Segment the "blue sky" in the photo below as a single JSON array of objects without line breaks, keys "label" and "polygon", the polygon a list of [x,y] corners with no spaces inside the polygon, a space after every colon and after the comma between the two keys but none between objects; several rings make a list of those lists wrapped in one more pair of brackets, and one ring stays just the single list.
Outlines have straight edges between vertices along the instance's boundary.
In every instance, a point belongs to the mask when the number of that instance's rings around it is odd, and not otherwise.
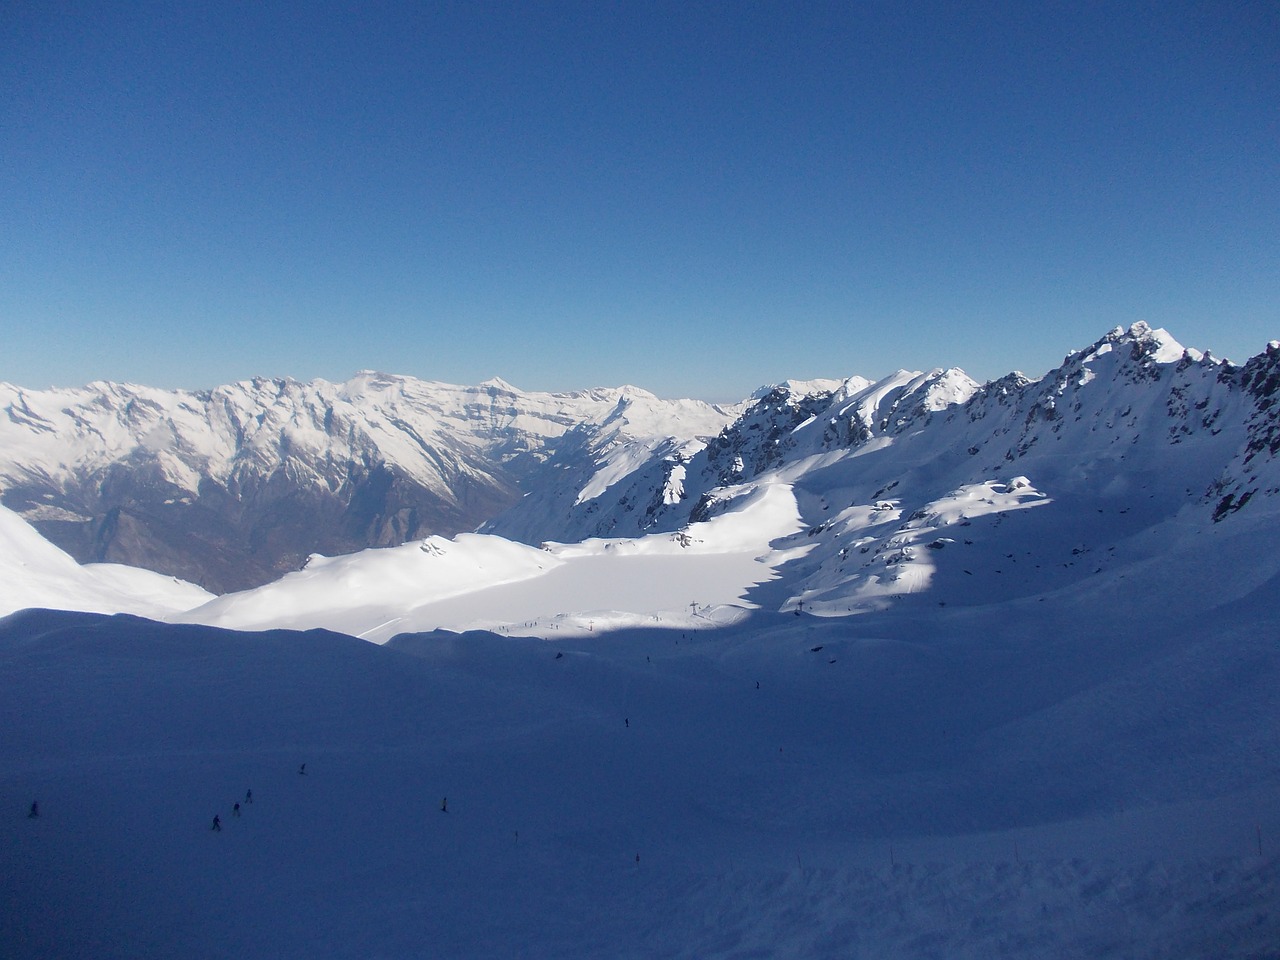
[{"label": "blue sky", "polygon": [[1217,355],[1243,361],[1280,333],[1280,13],[1274,3],[467,3],[14,3],[0,17],[0,379],[36,388],[107,379],[199,388],[256,375],[341,380],[366,367],[467,384],[498,375],[528,390],[633,383],[664,394],[738,400],[765,381],[959,365],[981,381],[1016,368],[1037,376],[1112,327],[1143,319]]}]

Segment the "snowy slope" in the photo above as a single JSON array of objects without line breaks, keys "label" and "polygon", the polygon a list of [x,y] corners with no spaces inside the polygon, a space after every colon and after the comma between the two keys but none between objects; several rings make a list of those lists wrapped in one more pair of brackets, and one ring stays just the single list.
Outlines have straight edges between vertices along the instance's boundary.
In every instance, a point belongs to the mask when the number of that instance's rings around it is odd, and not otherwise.
[{"label": "snowy slope", "polygon": [[689,527],[676,536],[665,534],[631,540],[591,540],[575,544],[546,543],[539,549],[488,535],[461,535],[450,541],[438,538],[336,558],[312,557],[306,568],[260,588],[219,597],[197,608],[169,615],[171,620],[242,629],[336,629],[380,644],[401,633],[446,628],[456,630],[492,629],[507,634],[566,636],[646,624],[701,629],[733,622],[756,605],[745,598],[752,588],[775,577],[775,567],[791,555],[770,550],[769,543],[800,528],[795,504],[788,491],[778,486],[747,496],[733,515]]},{"label": "snowy slope", "polygon": [[1280,662],[1271,636],[1274,577],[1221,609],[1140,628],[1150,598],[1068,609],[1073,619],[894,620],[883,613],[842,621],[759,614],[724,631],[649,629],[547,641],[481,634],[405,636],[383,647],[324,632],[235,634],[121,618],[27,612],[0,622],[0,807],[0,941],[14,960],[84,957],[682,957],[1146,958],[1271,956],[1280,937],[1280,745],[1274,721]]},{"label": "snowy slope", "polygon": [[69,556],[48,542],[12,511],[0,506],[0,616],[29,606],[104,613],[128,613],[160,619],[167,615],[205,603],[213,596],[192,584],[136,568],[109,564],[79,565]]},{"label": "snowy slope", "polygon": [[[681,460],[657,456],[563,518],[567,539],[608,531],[614,536],[670,531],[732,511],[743,492],[781,485],[794,495],[805,531],[774,547],[804,551],[782,576],[793,589],[781,606],[837,615],[874,609],[888,600],[925,596],[934,604],[996,602],[1049,590],[1122,564],[1156,559],[1169,541],[1196,535],[1237,511],[1269,525],[1280,483],[1275,455],[1280,448],[1274,399],[1280,379],[1280,346],[1238,367],[1181,346],[1166,332],[1138,324],[1128,331],[1116,329],[1035,382],[1016,373],[981,387],[958,371],[900,372],[882,381],[807,394],[783,386],[765,394],[701,451]],[[485,529],[520,533],[522,503]]]}]

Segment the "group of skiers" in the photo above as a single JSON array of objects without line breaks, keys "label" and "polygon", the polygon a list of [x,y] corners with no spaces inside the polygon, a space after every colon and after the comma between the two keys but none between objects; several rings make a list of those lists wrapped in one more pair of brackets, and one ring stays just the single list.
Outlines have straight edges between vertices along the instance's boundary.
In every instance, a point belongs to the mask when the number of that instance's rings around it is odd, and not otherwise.
[{"label": "group of skiers", "polygon": [[[214,815],[211,826],[211,831],[222,832],[222,822],[219,814]],[[241,817],[241,802],[236,802],[232,809],[232,817]],[[243,803],[247,805],[253,803],[253,796],[252,789],[247,789]],[[29,817],[38,817],[38,804],[33,800]],[[441,800],[440,811],[448,813],[447,796]],[[306,764],[304,761],[296,772],[300,775],[306,775]]]},{"label": "group of skiers", "polygon": [[[31,802],[28,814],[28,818],[38,818],[40,815],[38,799]],[[211,830],[220,832],[222,828],[220,815],[215,814],[212,821]],[[235,817],[241,817],[241,803],[238,801],[233,804],[232,815]],[[244,800],[245,804],[253,804],[253,794],[251,789],[247,789]],[[305,772],[300,769],[300,773]]]},{"label": "group of skiers", "polygon": [[[210,830],[220,832],[222,828],[220,815],[215,813]],[[241,816],[241,803],[237,801],[233,804],[232,815],[237,818]],[[245,805],[253,803],[253,795],[251,789],[247,789],[244,801]]]},{"label": "group of skiers", "polygon": [[[214,814],[210,829],[215,832],[222,832],[222,823],[220,814]],[[29,809],[28,818],[36,818],[40,817],[38,800],[33,800]],[[232,816],[237,818],[241,816],[242,810],[242,803],[238,801],[233,804]],[[253,803],[253,790],[247,788],[243,802],[246,806]],[[448,813],[447,798],[443,798],[440,807],[441,812]],[[306,775],[306,764],[304,761],[297,771],[299,775]]]}]

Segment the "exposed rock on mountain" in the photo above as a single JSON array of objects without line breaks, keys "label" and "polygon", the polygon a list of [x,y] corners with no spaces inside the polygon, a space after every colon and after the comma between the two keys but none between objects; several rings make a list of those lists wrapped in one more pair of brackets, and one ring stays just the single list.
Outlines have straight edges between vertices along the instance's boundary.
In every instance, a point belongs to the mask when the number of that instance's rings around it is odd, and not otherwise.
[{"label": "exposed rock on mountain", "polygon": [[562,444],[588,444],[595,458],[626,444],[688,443],[717,432],[735,412],[697,401],[665,401],[631,387],[562,394],[524,393],[497,379],[471,388],[365,372],[343,384],[256,379],[201,392],[167,391],[124,384],[96,383],[80,389],[33,391],[0,384],[0,486],[3,502],[81,562],[110,560],[177,575],[219,591],[256,585],[297,567],[313,552],[334,554],[403,542],[412,537],[468,531],[515,502],[528,482]]},{"label": "exposed rock on mountain", "polygon": [[[487,531],[510,536],[538,535],[568,543],[592,536],[635,537],[646,533],[679,531],[736,510],[761,488],[779,484],[791,489],[807,531],[773,546],[802,553],[788,568],[789,601],[813,612],[850,612],[913,594],[940,576],[961,576],[945,596],[964,598],[965,577],[987,574],[1003,600],[1065,586],[1104,569],[1116,557],[1156,557],[1205,525],[1247,510],[1273,510],[1280,485],[1280,405],[1280,343],[1240,367],[1178,344],[1167,332],[1141,324],[1112,331],[1036,381],[1016,373],[980,386],[957,370],[896,374],[874,384],[852,380],[805,391],[783,386],[761,393],[735,422],[692,456],[657,449],[626,476],[557,512],[526,501],[486,526]],[[978,563],[942,562],[937,552],[957,543]],[[1052,508],[1038,520],[1021,508],[1047,505]],[[1070,529],[1072,543],[1057,542]]]},{"label": "exposed rock on mountain", "polygon": [[[733,512],[771,484],[786,487],[805,527],[794,600],[849,611],[868,599],[902,595],[939,570],[936,551],[972,540],[973,498],[1015,506],[1052,503],[1057,532],[1067,511],[1081,548],[1114,553],[1140,535],[1169,537],[1181,519],[1217,522],[1267,509],[1280,487],[1280,343],[1240,366],[1179,345],[1167,332],[1140,324],[1108,333],[1036,381],[1015,373],[980,386],[959,370],[901,371],[875,383],[860,378],[781,383],[734,407],[664,400],[632,387],[564,394],[523,393],[498,380],[467,388],[366,372],[343,384],[255,380],[196,394],[100,383],[82,389],[36,392],[0,385],[0,479],[4,502],[79,560],[110,560],[144,566],[222,591],[260,584],[301,566],[311,553],[334,555],[475,529],[531,544],[669,533]],[[1000,570],[1005,593],[1043,588],[1025,569],[1071,578],[1086,568],[1078,553],[1063,557],[1046,540],[1015,579]],[[996,524],[985,548],[995,550],[1003,535]]]}]

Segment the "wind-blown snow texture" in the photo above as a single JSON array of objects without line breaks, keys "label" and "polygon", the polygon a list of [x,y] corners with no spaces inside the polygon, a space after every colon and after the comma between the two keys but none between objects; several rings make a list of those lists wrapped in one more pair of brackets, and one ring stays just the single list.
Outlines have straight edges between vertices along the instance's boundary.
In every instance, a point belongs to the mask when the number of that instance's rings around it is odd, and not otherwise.
[{"label": "wind-blown snow texture", "polygon": [[[548,481],[480,534],[322,558],[268,586],[148,613],[187,623],[25,610],[0,622],[0,826],[0,944],[14,957],[208,956],[1280,958],[1280,648],[1276,641],[1280,345],[1237,367],[1180,346],[1167,333],[1142,326],[1109,334],[1037,382],[1015,375],[980,387],[956,370],[765,389],[705,447],[594,429],[547,454]],[[68,558],[40,545],[13,515],[0,515],[7,544],[68,593],[92,592]]]}]

